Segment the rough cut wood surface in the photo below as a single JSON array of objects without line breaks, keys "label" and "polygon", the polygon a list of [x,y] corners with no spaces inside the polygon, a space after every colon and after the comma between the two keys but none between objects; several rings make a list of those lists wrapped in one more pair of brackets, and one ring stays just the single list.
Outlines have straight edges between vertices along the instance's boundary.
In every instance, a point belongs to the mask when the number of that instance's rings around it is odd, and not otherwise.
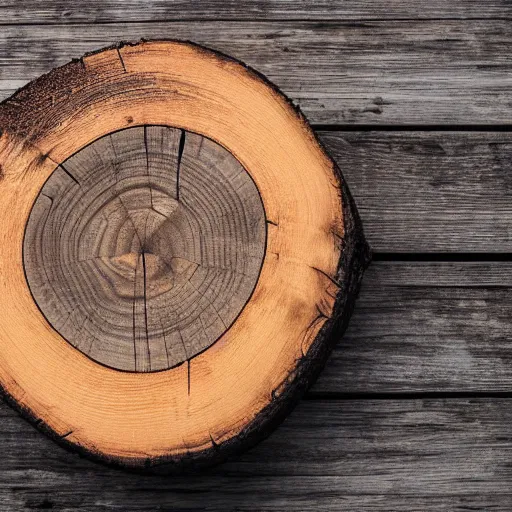
[{"label": "rough cut wood surface", "polygon": [[49,323],[70,343],[95,361],[120,370],[146,372],[171,368],[189,360],[212,345],[234,322],[254,291],[264,257],[266,240],[265,214],[258,190],[248,173],[228,151],[209,139],[187,131],[160,126],[140,126],[119,131],[99,139],[70,157],[55,170],[41,190],[33,206],[24,236],[24,263],[27,280],[33,296]]},{"label": "rough cut wood surface", "polygon": [[284,23],[259,22],[195,21],[117,24],[105,26],[96,24],[51,26],[4,26],[0,32],[0,92],[3,98],[28,81],[89,51],[124,40],[174,38],[189,39],[229,54],[262,72],[302,109],[312,123],[333,124],[455,124],[507,124],[512,117],[512,103],[508,98],[512,80],[512,63],[507,52],[512,43],[512,25],[508,20],[491,20],[485,21],[436,20],[432,21],[306,22],[299,21]]},{"label": "rough cut wood surface", "polygon": [[[5,279],[0,281],[1,338],[0,349],[0,380],[5,394],[17,409],[60,443],[100,460],[124,467],[170,471],[203,467],[256,444],[278,425],[322,367],[332,347],[333,334],[345,331],[369,256],[357,212],[342,175],[319,144],[306,120],[276,88],[238,61],[194,44],[174,41],[154,41],[104,49],[74,61],[43,76],[0,105],[0,158],[3,178],[0,184],[0,261]],[[228,268],[220,247],[240,254],[239,261],[255,260],[259,271],[255,289],[240,313],[238,296],[230,292],[224,307],[236,320],[207,351],[210,340],[197,341],[181,312],[177,323],[188,359],[175,359],[169,371],[151,372],[152,311],[147,303],[151,254],[166,257],[165,245],[186,259],[198,256],[204,244],[201,263]],[[130,278],[128,304],[118,305],[119,334],[108,337],[107,357],[96,343],[90,348],[72,331],[72,341],[92,357],[88,359],[46,322],[40,310],[58,321],[74,314],[69,321],[85,327],[94,337],[105,326],[92,314],[123,291],[95,292],[95,287],[106,283],[72,267],[74,260],[90,260],[95,254],[102,210],[109,217],[127,199],[133,211],[126,231],[114,220],[107,228],[108,244],[100,244],[111,265],[142,269],[142,279]],[[255,181],[238,180],[240,165],[226,166],[224,171],[232,188],[210,185],[194,159],[216,161],[218,148],[209,154],[205,140],[189,134],[177,144],[187,162],[182,175],[159,188],[161,203],[149,208],[156,183],[152,174],[153,137],[149,126],[168,126],[195,132],[227,149]],[[222,217],[220,205],[232,195],[249,210],[261,199],[265,213],[265,254],[261,265],[261,206],[254,219],[259,237],[237,235],[234,247],[227,232],[207,227],[209,218]],[[170,234],[157,241],[146,234],[157,226],[154,211],[170,211],[169,198],[176,191],[171,219],[182,222],[182,205],[201,226],[185,231],[187,251],[181,251],[182,239]],[[58,293],[41,284],[40,267],[55,266],[49,276]],[[194,329],[204,332],[212,319],[196,315]],[[187,166],[195,167],[198,185],[190,186]],[[111,367],[116,351],[123,357],[116,368],[137,370],[118,372]],[[39,196],[34,220],[26,231],[33,204]],[[203,206],[214,211],[198,215],[208,194],[213,198]],[[35,284],[40,292],[35,302],[29,286]],[[75,303],[67,299],[67,286],[79,300]],[[97,158],[106,164],[102,170],[90,164]],[[244,213],[234,227],[245,230]],[[22,245],[30,266],[25,273]],[[163,335],[156,356],[165,352]],[[246,185],[257,188],[258,194],[243,190]],[[123,262],[111,260],[119,249]],[[123,287],[123,280],[116,279],[113,287]],[[66,218],[72,208],[71,222]]]},{"label": "rough cut wood surface", "polygon": [[51,509],[60,511],[147,512],[157,510],[232,511],[364,511],[415,512],[480,510],[485,511],[508,511],[512,502],[512,494],[510,489],[512,448],[510,428],[512,413],[508,399],[437,399],[433,400],[366,400],[304,401],[268,440],[240,458],[205,474],[183,477],[167,477],[132,475],[104,468],[55,448],[53,443],[25,424],[6,406],[0,406],[0,433],[3,449],[0,476],[1,511]]}]

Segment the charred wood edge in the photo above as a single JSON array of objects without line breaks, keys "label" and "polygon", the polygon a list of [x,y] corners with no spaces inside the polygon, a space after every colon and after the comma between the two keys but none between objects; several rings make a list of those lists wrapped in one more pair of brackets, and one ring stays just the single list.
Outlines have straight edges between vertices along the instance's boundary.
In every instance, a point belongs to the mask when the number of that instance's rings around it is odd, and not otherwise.
[{"label": "charred wood edge", "polygon": [[[213,442],[210,448],[180,456],[147,457],[144,462],[138,458],[129,459],[106,456],[98,451],[67,440],[72,432],[60,435],[33,414],[31,410],[17,403],[5,388],[0,388],[5,401],[38,429],[67,450],[100,463],[138,473],[142,472],[158,474],[194,472],[222,462],[248,449],[264,439],[287,417],[303,395],[316,380],[324,366],[336,341],[346,329],[355,304],[364,271],[371,261],[371,251],[364,237],[362,224],[353,199],[340,170],[333,161],[333,171],[338,182],[341,206],[343,211],[344,232],[341,254],[335,278],[340,287],[336,296],[332,314],[323,325],[306,354],[299,358],[295,367],[281,385],[272,392],[271,401],[263,410],[258,413],[247,427],[237,435],[221,443]],[[241,65],[257,80],[261,80],[290,105],[308,135],[327,152],[298,107],[262,74],[232,57],[189,41],[158,39],[162,41],[190,44],[211,57]],[[0,105],[9,104],[19,105],[15,97],[22,91],[26,93],[43,82],[56,78],[65,65],[53,70],[23,87]],[[118,49],[126,45],[134,46],[140,43],[119,43],[85,55],[81,58],[110,49]]]}]

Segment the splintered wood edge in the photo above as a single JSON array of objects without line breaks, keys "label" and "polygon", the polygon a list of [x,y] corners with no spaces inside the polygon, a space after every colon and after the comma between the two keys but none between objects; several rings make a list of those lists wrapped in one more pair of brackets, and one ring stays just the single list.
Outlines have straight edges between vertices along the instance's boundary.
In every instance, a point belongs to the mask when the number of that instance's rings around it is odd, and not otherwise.
[{"label": "splintered wood edge", "polygon": [[[0,234],[0,262],[4,278],[0,281],[0,383],[9,402],[40,428],[64,446],[101,461],[130,468],[169,472],[209,465],[261,440],[284,418],[324,364],[334,341],[346,328],[369,254],[358,215],[340,171],[326,154],[303,116],[290,101],[262,76],[234,59],[191,43],[175,41],[144,42],[111,47],[76,60],[33,81],[0,106],[0,214],[4,222]],[[67,343],[46,321],[33,300],[24,275],[22,249],[24,230],[33,202],[48,176],[68,157],[105,134],[132,126],[165,125],[200,133],[225,147],[241,162],[259,188],[267,221],[267,246],[261,272],[253,295],[233,325],[212,347],[183,364],[167,371],[146,374],[121,372],[98,365]]]}]

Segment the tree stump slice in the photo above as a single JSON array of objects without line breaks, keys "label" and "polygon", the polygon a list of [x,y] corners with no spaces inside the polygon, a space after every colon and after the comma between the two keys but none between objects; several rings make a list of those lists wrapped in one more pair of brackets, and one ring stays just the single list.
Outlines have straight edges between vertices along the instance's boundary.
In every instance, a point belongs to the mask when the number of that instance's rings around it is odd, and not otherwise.
[{"label": "tree stump slice", "polygon": [[157,472],[175,472],[211,465],[253,445],[277,426],[320,372],[334,342],[346,329],[369,253],[357,212],[341,173],[326,154],[301,113],[264,77],[229,57],[190,43],[175,41],[157,41],[115,46],[82,57],[32,82],[0,105],[0,238],[0,383],[9,403],[60,444],[109,464]]}]

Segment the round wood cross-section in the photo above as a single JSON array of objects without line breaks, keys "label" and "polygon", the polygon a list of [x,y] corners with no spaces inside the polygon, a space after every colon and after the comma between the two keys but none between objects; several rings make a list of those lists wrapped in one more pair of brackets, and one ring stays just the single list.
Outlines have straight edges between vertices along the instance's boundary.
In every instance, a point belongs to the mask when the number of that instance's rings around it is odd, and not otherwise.
[{"label": "round wood cross-section", "polygon": [[346,328],[369,254],[354,204],[341,174],[320,145],[305,119],[275,87],[248,67],[228,57],[193,44],[174,41],[155,41],[112,47],[90,54],[38,78],[0,106],[0,384],[10,404],[59,443],[107,463],[153,471],[176,471],[214,464],[264,438],[285,416],[322,368],[333,344]]},{"label": "round wood cross-section", "polygon": [[144,372],[168,369],[190,359],[209,347],[229,328],[248,300],[256,284],[265,250],[265,216],[258,190],[247,172],[227,150],[203,136],[170,127],[144,126],[125,129],[103,137],[78,152],[57,167],[39,193],[28,222],[24,242],[24,264],[29,285],[35,300],[50,324],[74,346],[98,362],[119,370]]}]

